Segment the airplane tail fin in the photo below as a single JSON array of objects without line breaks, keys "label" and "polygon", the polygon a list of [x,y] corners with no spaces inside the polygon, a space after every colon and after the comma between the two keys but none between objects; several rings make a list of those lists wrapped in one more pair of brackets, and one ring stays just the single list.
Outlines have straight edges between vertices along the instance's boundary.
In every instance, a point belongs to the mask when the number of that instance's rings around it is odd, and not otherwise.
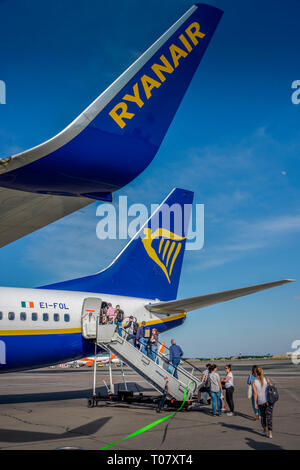
[{"label": "airplane tail fin", "polygon": [[[171,27],[117,79],[86,109],[67,127],[56,136],[38,146],[14,156],[4,165],[0,166],[0,186],[10,187],[23,190],[24,186],[31,191],[52,194],[55,188],[55,194],[82,196],[102,200],[111,197],[111,193],[129,183],[148,166],[156,154],[195,72],[208,46],[223,13],[220,9],[204,4],[195,4]],[[13,171],[9,178],[1,174]],[[37,173],[39,178],[32,177]],[[53,180],[56,186],[53,190]]]},{"label": "airplane tail fin", "polygon": [[98,274],[50,285],[42,288],[51,289],[105,293],[151,299],[170,300],[175,299],[177,294],[188,231],[194,193],[186,190],[175,188],[168,196],[109,266]]}]

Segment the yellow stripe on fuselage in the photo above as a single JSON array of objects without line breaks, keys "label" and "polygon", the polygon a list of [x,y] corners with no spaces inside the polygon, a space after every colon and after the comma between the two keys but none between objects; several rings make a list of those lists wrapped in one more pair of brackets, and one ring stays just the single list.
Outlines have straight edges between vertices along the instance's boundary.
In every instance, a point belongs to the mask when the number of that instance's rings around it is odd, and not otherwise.
[{"label": "yellow stripe on fuselage", "polygon": [[81,328],[70,328],[66,329],[44,329],[22,330],[0,330],[0,336],[4,336],[33,335],[40,335],[61,334],[81,333]]},{"label": "yellow stripe on fuselage", "polygon": [[[183,319],[186,317],[186,312],[183,312],[183,313],[176,315],[171,316],[166,318],[160,319],[158,318],[152,321],[146,321],[146,326],[148,326],[160,323],[164,323],[169,322],[174,320]],[[141,322],[138,324],[141,325]]]}]

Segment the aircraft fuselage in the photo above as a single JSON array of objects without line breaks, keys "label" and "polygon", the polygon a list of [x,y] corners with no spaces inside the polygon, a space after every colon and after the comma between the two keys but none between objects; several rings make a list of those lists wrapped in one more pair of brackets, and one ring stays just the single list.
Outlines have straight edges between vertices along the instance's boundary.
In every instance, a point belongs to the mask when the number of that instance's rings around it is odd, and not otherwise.
[{"label": "aircraft fuselage", "polygon": [[83,337],[82,330],[82,312],[84,299],[94,297],[103,301],[112,303],[113,306],[120,305],[125,314],[125,319],[132,315],[140,322],[145,320],[148,327],[155,327],[161,332],[182,324],[185,318],[185,314],[172,315],[162,317],[149,312],[145,307],[152,300],[139,298],[112,295],[101,293],[78,292],[55,290],[0,287],[0,373],[18,370],[42,367],[85,357],[94,353],[94,346],[93,342]]}]

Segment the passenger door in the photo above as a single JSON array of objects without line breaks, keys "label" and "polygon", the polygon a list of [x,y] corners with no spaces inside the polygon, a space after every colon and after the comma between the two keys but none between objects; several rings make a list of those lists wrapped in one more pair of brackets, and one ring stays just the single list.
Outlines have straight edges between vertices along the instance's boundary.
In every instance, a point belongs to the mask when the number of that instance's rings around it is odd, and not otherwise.
[{"label": "passenger door", "polygon": [[99,321],[100,311],[102,303],[102,300],[99,298],[90,297],[85,299],[83,303],[81,319],[82,332],[82,336],[87,339],[91,339],[96,338],[97,330],[97,324]]}]

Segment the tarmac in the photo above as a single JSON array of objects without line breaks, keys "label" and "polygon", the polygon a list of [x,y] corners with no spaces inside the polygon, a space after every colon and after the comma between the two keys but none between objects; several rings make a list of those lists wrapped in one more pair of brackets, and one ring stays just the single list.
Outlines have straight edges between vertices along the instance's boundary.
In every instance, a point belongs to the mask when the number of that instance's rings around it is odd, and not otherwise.
[{"label": "tarmac", "polygon": [[[43,369],[0,375],[0,449],[19,450],[58,449],[70,446],[87,450],[95,450],[121,439],[161,417],[166,416],[171,411],[163,411],[159,416],[152,406],[101,403],[95,408],[87,408],[87,398],[91,396],[92,378],[92,370],[85,367],[78,369]],[[300,449],[300,365],[296,366],[287,360],[272,360],[257,362],[279,390],[279,400],[275,405],[273,417],[273,440],[269,439],[261,435],[261,426],[259,421],[253,421],[251,402],[247,399],[247,386],[246,381],[253,362],[237,360],[232,362],[235,387],[234,397],[235,407],[235,415],[231,417],[224,414],[220,417],[211,417],[209,406],[202,406],[193,411],[181,411],[171,418],[142,434],[125,440],[114,446],[110,450],[207,450],[212,449],[227,450],[260,449],[265,450]],[[151,395],[157,395],[156,391],[129,368],[125,368],[127,384],[134,390]],[[98,368],[97,377],[98,390],[105,389],[104,380],[109,383],[108,368]],[[122,376],[119,368],[114,368],[113,382],[123,388]],[[202,370],[206,366],[198,361],[192,363]],[[223,376],[224,364],[219,362],[219,374]]]}]

